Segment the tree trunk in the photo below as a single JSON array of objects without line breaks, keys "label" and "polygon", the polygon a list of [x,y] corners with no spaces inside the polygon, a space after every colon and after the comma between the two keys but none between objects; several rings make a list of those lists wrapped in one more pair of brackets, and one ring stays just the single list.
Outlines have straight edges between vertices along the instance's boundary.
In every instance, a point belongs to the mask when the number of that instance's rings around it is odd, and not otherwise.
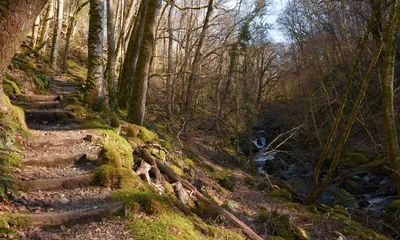
[{"label": "tree trunk", "polygon": [[[313,203],[321,194],[329,182],[336,168],[340,158],[343,148],[346,143],[355,120],[359,110],[362,102],[365,97],[370,78],[376,66],[380,56],[383,47],[383,43],[384,42],[380,41],[374,53],[373,58],[369,67],[368,71],[363,79],[362,86],[353,108],[351,113],[345,126],[345,128],[337,148],[336,148],[333,159],[327,173],[324,178],[321,184],[315,189],[309,193],[306,200],[306,204]],[[388,28],[385,32],[392,32],[397,24],[397,17],[392,19],[396,24],[390,24]]]},{"label": "tree trunk", "polygon": [[192,107],[192,103],[195,91],[195,87],[197,75],[197,72],[202,58],[202,54],[204,42],[209,24],[210,19],[213,11],[214,5],[214,0],[209,0],[209,2],[207,12],[205,18],[203,27],[200,36],[199,41],[194,58],[191,69],[191,76],[190,81],[188,87],[185,109],[186,113],[190,113]]},{"label": "tree trunk", "polygon": [[55,24],[55,28],[53,34],[53,43],[50,56],[50,63],[54,69],[55,68],[57,67],[57,61],[59,48],[60,42],[61,29],[62,29],[63,16],[64,0],[58,0],[57,7],[57,23]]},{"label": "tree trunk", "polygon": [[171,118],[172,116],[172,108],[173,104],[172,95],[172,74],[173,70],[172,55],[173,39],[172,22],[172,14],[174,6],[174,2],[171,2],[171,5],[169,10],[168,19],[168,37],[169,35],[168,44],[168,64],[167,85],[167,100],[168,104],[167,107],[168,113],[168,117]]},{"label": "tree trunk", "polygon": [[107,35],[108,49],[108,53],[106,73],[108,88],[109,105],[112,110],[115,111],[117,110],[116,87],[115,84],[115,46],[114,23],[114,11],[113,7],[112,0],[107,0]]},{"label": "tree trunk", "polygon": [[134,28],[129,41],[127,51],[120,76],[118,87],[118,103],[120,108],[125,109],[129,100],[132,92],[132,87],[135,77],[137,65],[137,60],[139,55],[140,45],[143,33],[146,18],[146,14],[149,0],[142,0],[141,4],[139,8],[138,16],[136,19]]},{"label": "tree trunk", "polygon": [[[359,64],[361,60],[362,53],[364,52],[375,17],[371,15],[365,32],[360,46],[358,49],[357,54],[354,60],[345,88],[340,100],[340,104],[335,117],[334,122],[332,126],[320,157],[314,169],[313,176],[312,188],[308,196],[311,197],[318,186],[319,173],[322,166],[327,156],[341,119],[342,117],[344,108],[347,101],[347,97],[354,78]],[[306,200],[309,201],[309,199]]]},{"label": "tree trunk", "polygon": [[66,36],[66,43],[63,56],[63,70],[67,71],[68,69],[68,64],[67,64],[69,48],[70,48],[70,44],[73,33],[76,26],[76,18],[79,13],[89,2],[90,1],[86,1],[80,5],[75,11],[69,21],[69,24]]},{"label": "tree trunk", "polygon": [[28,33],[36,18],[44,7],[48,0],[7,0],[5,1],[1,1],[0,6],[0,29],[1,27],[0,36],[0,111],[7,111],[6,101],[5,103],[3,88],[2,89],[3,76],[7,67],[18,48]]},{"label": "tree trunk", "polygon": [[32,48],[36,48],[35,47],[37,43],[39,30],[40,24],[40,14],[36,19],[33,26],[32,31],[32,42],[31,44]]},{"label": "tree trunk", "polygon": [[49,36],[49,30],[51,22],[53,18],[53,0],[49,0],[49,2],[46,9],[46,12],[44,20],[41,22],[43,22],[40,39],[39,42],[41,46],[43,43],[43,52],[45,51],[47,43]]},{"label": "tree trunk", "polygon": [[89,25],[88,48],[88,69],[86,85],[86,93],[88,97],[91,97],[89,104],[93,105],[96,100],[104,98],[104,70],[103,63],[104,65],[103,52],[103,38],[104,16],[104,0],[90,0],[90,14]]},{"label": "tree trunk", "polygon": [[142,39],[140,46],[139,56],[136,65],[135,79],[132,86],[132,97],[129,108],[128,119],[133,123],[138,125],[142,125],[144,118],[146,103],[148,80],[149,67],[152,53],[154,45],[156,21],[162,1],[158,0],[149,0],[149,1],[146,13],[145,21]]},{"label": "tree trunk", "polygon": [[[394,103],[394,68],[396,49],[396,39],[398,28],[398,21],[393,28],[397,28],[393,31],[386,44],[384,59],[382,70],[382,79],[381,83],[383,116],[386,141],[386,145],[388,154],[390,166],[392,173],[393,182],[396,188],[398,194],[400,197],[400,152],[397,135],[396,120],[396,115]],[[398,6],[396,11],[397,19],[400,17],[398,16],[400,7]]]}]

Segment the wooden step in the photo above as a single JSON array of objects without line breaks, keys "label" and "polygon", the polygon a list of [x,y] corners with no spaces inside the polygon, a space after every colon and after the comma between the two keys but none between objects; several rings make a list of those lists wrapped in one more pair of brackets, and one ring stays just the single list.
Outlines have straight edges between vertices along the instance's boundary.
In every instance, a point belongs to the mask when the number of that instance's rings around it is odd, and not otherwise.
[{"label": "wooden step", "polygon": [[21,216],[27,219],[29,226],[42,227],[56,226],[65,225],[69,225],[84,222],[90,220],[101,220],[101,218],[113,215],[120,214],[124,214],[125,212],[124,204],[120,202],[114,202],[95,206],[91,208],[81,209],[59,213],[28,214],[21,214]]},{"label": "wooden step", "polygon": [[45,179],[25,181],[16,181],[12,188],[18,191],[35,191],[39,190],[43,191],[48,190],[73,189],[75,188],[89,186],[93,182],[94,176],[93,174],[88,174],[86,175],[78,176],[62,178],[52,179]]},{"label": "wooden step", "polygon": [[29,95],[19,94],[11,97],[13,99],[11,100],[24,102],[31,101],[29,102],[35,101],[39,101],[45,102],[61,100],[59,95]]},{"label": "wooden step", "polygon": [[52,147],[59,146],[65,146],[82,143],[87,137],[86,135],[86,137],[70,138],[62,138],[56,139],[52,138],[48,139],[27,139],[23,141],[23,145],[29,147],[34,148],[43,147],[54,146]]},{"label": "wooden step", "polygon": [[46,110],[48,111],[42,110],[25,110],[25,115],[26,121],[33,122],[39,122],[54,123],[59,122],[63,120],[71,120],[75,119],[75,116],[71,113],[67,111],[55,110]]},{"label": "wooden step", "polygon": [[44,102],[35,101],[33,102],[16,102],[15,104],[22,107],[26,109],[37,109],[41,110],[58,109],[60,108],[64,105],[57,101],[42,101]]},{"label": "wooden step", "polygon": [[52,154],[44,156],[29,158],[22,159],[21,164],[22,166],[26,165],[37,166],[49,167],[64,166],[71,165],[79,161],[80,160],[85,160],[89,158],[93,159],[97,159],[100,155],[101,153],[101,149],[99,149],[99,150],[89,154],[84,153],[68,154]]}]

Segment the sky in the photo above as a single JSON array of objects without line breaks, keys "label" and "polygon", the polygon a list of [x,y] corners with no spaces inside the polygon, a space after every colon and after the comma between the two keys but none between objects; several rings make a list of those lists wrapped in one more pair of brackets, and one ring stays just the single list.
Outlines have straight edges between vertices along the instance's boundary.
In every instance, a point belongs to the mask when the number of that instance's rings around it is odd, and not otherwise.
[{"label": "sky", "polygon": [[268,23],[271,24],[272,28],[269,32],[269,34],[272,40],[277,43],[280,42],[284,42],[285,38],[283,34],[278,28],[276,21],[279,16],[282,12],[284,7],[287,0],[271,0],[272,2],[271,6],[268,9],[268,13],[269,11],[270,15],[267,19]]}]

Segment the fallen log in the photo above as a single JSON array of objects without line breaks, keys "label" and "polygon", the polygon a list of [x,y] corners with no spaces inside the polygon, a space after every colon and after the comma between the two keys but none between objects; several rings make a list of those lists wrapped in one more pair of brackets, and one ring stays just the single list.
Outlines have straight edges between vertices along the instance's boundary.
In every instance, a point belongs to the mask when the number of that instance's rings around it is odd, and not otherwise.
[{"label": "fallen log", "polygon": [[[215,213],[224,217],[235,226],[243,230],[244,234],[250,239],[255,240],[264,240],[259,236],[251,229],[244,223],[237,218],[232,214],[201,194],[194,186],[184,179],[178,175],[168,167],[159,161],[151,157],[144,149],[139,149],[140,153],[143,153],[143,151],[148,154],[141,154],[141,155],[145,161],[152,165],[155,162],[158,168],[162,173],[167,175],[172,182],[180,182],[183,186],[185,188],[191,191],[191,195],[194,195],[198,201],[202,203]],[[272,239],[268,237],[267,239]]]},{"label": "fallen log", "polygon": [[161,183],[163,182],[163,178],[162,174],[161,174],[156,162],[145,149],[141,148],[139,149],[134,151],[134,154],[141,157],[148,163],[152,166],[155,173],[155,177],[158,182]]}]

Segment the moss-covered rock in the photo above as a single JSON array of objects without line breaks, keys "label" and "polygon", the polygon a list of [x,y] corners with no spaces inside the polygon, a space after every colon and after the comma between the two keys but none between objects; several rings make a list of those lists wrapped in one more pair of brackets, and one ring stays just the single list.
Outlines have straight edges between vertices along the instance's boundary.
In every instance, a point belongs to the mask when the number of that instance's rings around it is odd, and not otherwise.
[{"label": "moss-covered rock", "polygon": [[101,166],[96,168],[94,172],[95,177],[94,181],[96,185],[107,187],[116,187],[118,184],[119,180],[119,176],[118,169],[113,166],[107,165],[103,165]]},{"label": "moss-covered rock", "polygon": [[217,181],[220,186],[228,190],[233,191],[235,184],[235,180],[233,176],[228,171],[224,170],[222,171],[215,172],[212,174],[212,178]]},{"label": "moss-covered rock", "polygon": [[353,181],[349,180],[348,179],[345,183],[345,187],[346,189],[349,193],[357,195],[361,195],[366,193],[366,190],[359,184]]},{"label": "moss-covered rock", "polygon": [[292,197],[290,193],[285,189],[275,189],[269,193],[268,194],[269,197],[283,200],[287,201],[291,201],[292,199]]},{"label": "moss-covered rock", "polygon": [[66,108],[66,110],[72,112],[73,115],[79,118],[80,118],[84,117],[87,113],[85,108],[83,106],[75,104],[69,104]]},{"label": "moss-covered rock", "polygon": [[340,190],[336,192],[335,196],[335,200],[334,204],[337,204],[345,207],[354,208],[359,208],[359,206],[355,198],[349,193],[344,189],[340,189]]},{"label": "moss-covered rock", "polygon": [[184,176],[185,174],[183,170],[175,165],[169,165],[169,168],[173,171],[178,175],[180,176]]},{"label": "moss-covered rock", "polygon": [[120,122],[118,117],[116,113],[114,111],[111,115],[110,113],[109,122],[110,120],[110,126],[114,128],[118,128],[120,126]]},{"label": "moss-covered rock", "polygon": [[127,126],[125,130],[127,134],[128,137],[133,138],[137,137],[145,142],[149,142],[153,141],[156,137],[156,134],[150,131],[144,127],[133,124],[131,124]]},{"label": "moss-covered rock", "polygon": [[343,167],[348,168],[352,168],[365,164],[369,162],[365,155],[364,155],[360,153],[347,153],[340,159],[340,163]]}]

